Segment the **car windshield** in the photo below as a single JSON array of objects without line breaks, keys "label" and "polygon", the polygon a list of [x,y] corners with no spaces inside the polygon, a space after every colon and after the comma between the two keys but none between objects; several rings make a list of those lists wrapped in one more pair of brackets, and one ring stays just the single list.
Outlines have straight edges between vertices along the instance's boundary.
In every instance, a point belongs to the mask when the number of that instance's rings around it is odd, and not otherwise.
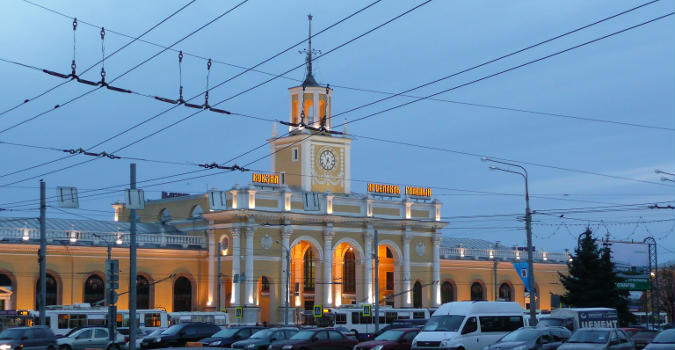
[{"label": "car windshield", "polygon": [[274,331],[276,331],[276,329],[267,329],[256,332],[249,338],[259,339],[263,339],[268,337],[271,336]]},{"label": "car windshield", "polygon": [[510,333],[506,335],[499,340],[501,342],[505,342],[526,341],[531,340],[538,337],[541,331],[534,329],[521,328]]},{"label": "car windshield", "polygon": [[394,341],[399,339],[400,337],[404,332],[405,331],[397,330],[388,330],[376,337],[374,340],[383,341]]},{"label": "car windshield", "polygon": [[162,335],[176,335],[183,327],[184,329],[183,325],[175,325],[168,328],[161,332]]},{"label": "car windshield", "polygon": [[661,332],[653,339],[652,343],[667,344],[674,344],[675,342],[675,329],[670,329]]},{"label": "car windshield", "polygon": [[157,336],[163,333],[166,329],[156,329],[154,330],[146,336]]},{"label": "car windshield", "polygon": [[23,329],[6,329],[0,333],[0,339],[19,339],[23,335],[24,331]]},{"label": "car windshield", "polygon": [[302,330],[297,333],[290,338],[292,340],[309,340],[316,332],[312,330]]},{"label": "car windshield", "polygon": [[568,343],[595,343],[602,344],[607,343],[609,336],[609,331],[605,330],[592,330],[579,330],[574,333],[568,341]]},{"label": "car windshield", "polygon": [[241,329],[237,328],[226,328],[210,336],[214,338],[218,337],[225,338],[230,338],[234,336]]},{"label": "car windshield", "polygon": [[432,316],[427,322],[421,331],[445,331],[454,332],[458,331],[465,317],[461,315],[443,315],[441,316]]}]

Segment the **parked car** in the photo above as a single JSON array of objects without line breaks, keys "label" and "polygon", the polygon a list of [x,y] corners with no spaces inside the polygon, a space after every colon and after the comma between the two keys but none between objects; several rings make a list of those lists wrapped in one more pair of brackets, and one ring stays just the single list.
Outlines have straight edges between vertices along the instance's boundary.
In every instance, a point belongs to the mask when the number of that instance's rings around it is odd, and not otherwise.
[{"label": "parked car", "polygon": [[361,343],[355,346],[353,350],[409,350],[412,345],[412,341],[419,332],[420,328],[398,328],[388,330],[375,337],[373,340]]},{"label": "parked car", "polygon": [[645,331],[640,331],[632,335],[631,338],[634,344],[636,350],[640,350],[644,348],[656,337],[659,332],[655,331],[643,330]]},{"label": "parked car", "polygon": [[53,350],[57,349],[56,337],[52,331],[46,326],[34,326],[32,327],[23,327],[9,328],[0,332],[0,349],[5,350],[5,349],[10,350],[18,349],[27,350],[45,350],[43,349]]},{"label": "parked car", "polygon": [[82,328],[74,332],[70,332],[68,336],[58,338],[57,341],[58,348],[62,350],[75,350],[89,348],[98,348],[110,350],[118,350],[124,345],[124,336],[119,333],[115,335],[115,340],[111,341],[109,338],[109,332],[107,328],[98,326],[100,327],[90,327]]},{"label": "parked car", "polygon": [[619,324],[617,310],[609,308],[564,308],[552,310],[550,314],[545,317],[541,317],[537,325],[542,327],[555,326],[562,326],[568,328],[571,332],[581,328],[617,328]]},{"label": "parked car", "polygon": [[[137,335],[136,344],[136,349],[141,349],[141,344],[144,338],[149,337],[158,337],[163,331],[167,329],[168,328],[159,328],[152,330],[150,333],[138,336]],[[125,337],[125,348],[128,349],[129,347],[128,341],[129,341],[128,337]]]},{"label": "parked car", "polygon": [[351,350],[358,342],[347,337],[337,330],[321,328],[307,329],[301,330],[293,336],[287,340],[272,343],[269,348],[271,350],[301,350],[320,349],[343,350]]},{"label": "parked car", "polygon": [[429,319],[408,319],[404,320],[398,320],[394,321],[390,324],[380,329],[379,331],[372,334],[373,339],[386,331],[391,329],[408,328],[422,328],[426,323]]},{"label": "parked car", "polygon": [[558,347],[558,350],[575,350],[598,349],[613,349],[620,350],[624,349],[628,350],[632,350],[634,346],[628,335],[619,329],[613,328],[581,328],[574,332],[567,342]]},{"label": "parked car", "polygon": [[247,339],[252,335],[265,328],[257,326],[234,326],[236,327],[226,328],[215,333],[210,336],[200,340],[201,344],[205,346],[230,347],[234,342]]},{"label": "parked car", "polygon": [[517,349],[526,350],[542,349],[543,350],[556,349],[570,338],[572,334],[566,327],[550,327],[544,328],[524,327],[509,333],[501,338],[494,344],[485,348],[487,350]]},{"label": "parked car", "polygon": [[266,350],[272,342],[285,340],[290,338],[298,332],[298,328],[270,328],[257,331],[247,339],[234,342],[230,347],[234,349],[262,349]]},{"label": "parked car", "polygon": [[644,349],[647,350],[671,350],[675,349],[675,329],[671,328],[660,332]]},{"label": "parked car", "polygon": [[171,326],[162,332],[158,336],[152,337],[145,337],[141,343],[141,349],[146,349],[161,348],[173,346],[184,346],[188,342],[197,342],[201,339],[206,338],[221,330],[220,327],[212,324],[196,322],[194,323],[182,323]]}]

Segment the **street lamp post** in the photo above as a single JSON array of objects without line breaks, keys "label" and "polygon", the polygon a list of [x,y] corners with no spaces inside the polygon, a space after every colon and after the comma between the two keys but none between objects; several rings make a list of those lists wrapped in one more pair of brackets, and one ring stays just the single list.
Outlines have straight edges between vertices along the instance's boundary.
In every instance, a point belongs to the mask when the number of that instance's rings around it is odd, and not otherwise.
[{"label": "street lamp post", "polygon": [[[115,319],[116,311],[114,291],[114,280],[109,280],[106,284],[106,290],[108,309],[108,321],[109,339],[114,341],[115,337],[115,325],[116,321]],[[112,260],[112,251],[113,243],[101,236],[95,233],[91,234],[97,238],[105,242],[107,246],[107,254],[106,265],[107,269],[110,269],[110,263]],[[120,239],[116,240],[117,245],[121,244],[121,240]],[[114,279],[114,277],[110,276],[105,276],[109,279]]]},{"label": "street lamp post", "polygon": [[490,166],[490,170],[497,170],[520,175],[524,178],[525,188],[525,200],[526,204],[525,217],[527,240],[528,264],[528,287],[530,294],[530,325],[536,325],[536,303],[535,280],[533,264],[532,232],[531,227],[531,212],[529,202],[528,174],[526,169],[520,165],[496,160],[485,157],[481,160],[516,167],[522,170],[522,172],[508,169],[504,169],[496,166]]}]

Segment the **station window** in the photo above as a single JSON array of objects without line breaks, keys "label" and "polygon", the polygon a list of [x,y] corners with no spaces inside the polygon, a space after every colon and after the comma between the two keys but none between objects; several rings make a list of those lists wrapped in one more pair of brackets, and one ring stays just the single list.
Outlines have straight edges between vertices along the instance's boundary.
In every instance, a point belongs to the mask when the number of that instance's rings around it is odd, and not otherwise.
[{"label": "station window", "polygon": [[292,151],[292,161],[297,161],[299,157],[298,148],[293,148]]}]

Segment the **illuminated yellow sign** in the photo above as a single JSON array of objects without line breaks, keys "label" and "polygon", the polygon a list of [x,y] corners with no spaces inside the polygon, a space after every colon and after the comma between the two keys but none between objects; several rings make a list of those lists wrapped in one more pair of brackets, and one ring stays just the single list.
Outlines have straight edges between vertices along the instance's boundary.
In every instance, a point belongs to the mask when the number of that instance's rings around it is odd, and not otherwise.
[{"label": "illuminated yellow sign", "polygon": [[431,188],[423,188],[419,187],[405,186],[405,192],[406,196],[428,197],[431,197]]},{"label": "illuminated yellow sign", "polygon": [[275,184],[278,185],[279,183],[279,175],[253,173],[252,176],[252,182],[259,183],[271,184]]},{"label": "illuminated yellow sign", "polygon": [[367,183],[368,192],[378,194],[391,195],[395,195],[400,196],[401,192],[401,188],[397,185],[377,184]]}]

